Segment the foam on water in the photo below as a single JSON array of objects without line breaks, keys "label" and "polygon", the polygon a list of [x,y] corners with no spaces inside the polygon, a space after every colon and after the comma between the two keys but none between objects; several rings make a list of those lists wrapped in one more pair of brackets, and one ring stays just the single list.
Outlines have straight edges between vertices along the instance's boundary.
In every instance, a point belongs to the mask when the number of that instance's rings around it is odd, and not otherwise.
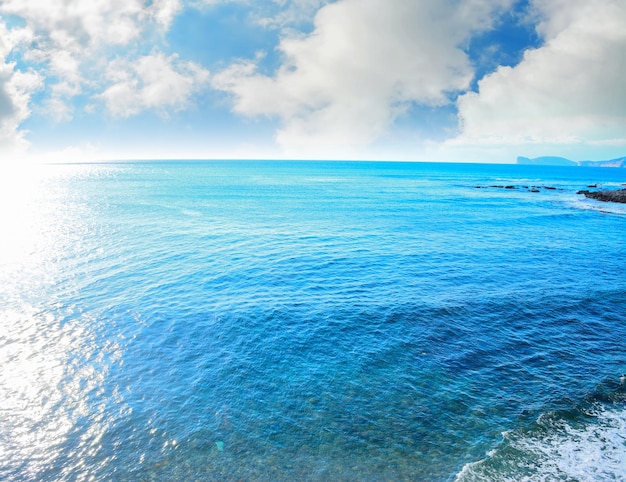
[{"label": "foam on water", "polygon": [[621,392],[612,397],[613,401],[595,401],[575,411],[547,413],[541,416],[531,428],[508,431],[503,434],[504,440],[500,447],[490,452],[485,460],[467,464],[456,478],[456,482],[487,481],[501,482],[566,480],[585,482],[626,480],[626,392]]},{"label": "foam on water", "polygon": [[610,203],[589,199],[577,197],[578,198],[573,198],[569,201],[569,205],[576,209],[598,211],[603,213],[624,216],[626,216],[626,204]]}]

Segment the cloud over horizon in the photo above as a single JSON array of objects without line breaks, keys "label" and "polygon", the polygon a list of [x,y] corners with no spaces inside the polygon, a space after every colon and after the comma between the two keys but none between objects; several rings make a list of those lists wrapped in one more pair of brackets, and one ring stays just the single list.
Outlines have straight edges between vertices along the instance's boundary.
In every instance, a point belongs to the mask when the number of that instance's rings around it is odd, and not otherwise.
[{"label": "cloud over horizon", "polygon": [[[243,145],[252,153],[256,144],[278,156],[305,157],[380,156],[450,158],[465,149],[483,160],[490,151],[502,156],[542,149],[560,149],[573,155],[603,157],[626,150],[626,90],[623,79],[626,68],[626,3],[614,0],[348,0],[305,0],[248,2],[243,0],[119,0],[48,2],[41,0],[0,0],[0,150],[8,155],[25,155],[31,150],[61,150],[83,144],[99,146],[103,153],[123,150],[114,137],[117,127],[142,132],[152,126],[168,134],[167,145],[174,145],[181,136],[193,136],[197,155],[209,157],[216,152],[240,152]],[[512,38],[512,32],[533,33],[538,43]],[[141,137],[134,137],[132,152],[141,152]],[[145,144],[146,157],[153,154],[154,142]]]},{"label": "cloud over horizon", "polygon": [[478,92],[468,92],[460,97],[458,103],[462,129],[458,142],[508,144],[601,144],[626,146],[626,34],[626,3],[607,0],[591,2],[579,0],[535,0],[534,5],[542,19],[536,29],[545,41],[540,48],[526,51],[522,61],[514,67],[501,67],[478,82]]},{"label": "cloud over horizon", "polygon": [[408,3],[401,0],[346,0],[324,6],[315,16],[313,32],[306,36],[294,35],[283,37],[278,47],[283,56],[283,63],[274,75],[259,74],[254,60],[237,63],[217,75],[213,83],[215,87],[234,94],[234,110],[244,115],[265,115],[278,117],[282,124],[277,134],[278,144],[291,150],[305,147],[366,144],[375,140],[414,102],[437,107],[451,102],[450,93],[467,90],[474,75],[467,54],[460,48],[472,33],[489,28],[495,11],[509,5],[508,1],[476,1],[461,3],[436,0]]},{"label": "cloud over horizon", "polygon": [[23,29],[10,30],[0,23],[0,151],[11,153],[23,150],[27,144],[24,138],[24,132],[20,131],[19,126],[30,114],[29,103],[31,94],[41,87],[43,83],[42,76],[30,68],[24,71],[15,69],[16,62],[9,59],[11,52],[21,44],[30,41],[30,33]]}]

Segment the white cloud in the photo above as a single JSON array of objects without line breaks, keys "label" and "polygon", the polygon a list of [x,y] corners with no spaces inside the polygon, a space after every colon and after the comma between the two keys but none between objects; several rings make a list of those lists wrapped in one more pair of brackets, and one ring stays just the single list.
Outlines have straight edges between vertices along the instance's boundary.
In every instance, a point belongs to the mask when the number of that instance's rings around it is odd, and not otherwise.
[{"label": "white cloud", "polygon": [[0,4],[0,13],[15,15],[25,20],[29,27],[42,34],[58,48],[75,52],[88,47],[93,47],[104,44],[127,44],[138,37],[149,23],[155,23],[167,29],[172,19],[182,7],[181,0],[153,0],[149,2],[142,0],[94,0],[90,1],[78,0],[53,1],[47,0],[3,0]]},{"label": "white cloud", "polygon": [[153,54],[130,60],[121,58],[111,62],[107,72],[107,77],[113,84],[100,95],[112,115],[119,117],[129,117],[147,109],[155,110],[164,115],[172,111],[178,111],[188,107],[191,96],[207,84],[210,73],[195,63],[181,61],[174,55],[167,57],[161,53]]},{"label": "white cloud", "polygon": [[479,82],[479,93],[467,93],[458,99],[459,114],[463,130],[461,136],[451,143],[459,145],[551,144],[556,145],[574,144],[626,146],[626,2],[611,0],[534,0],[534,6],[541,18],[536,31],[546,40],[543,46],[526,52],[521,63],[514,67],[502,67]]},{"label": "white cloud", "polygon": [[5,24],[0,22],[0,150],[5,154],[16,154],[22,151],[27,147],[27,143],[24,139],[24,132],[19,129],[20,124],[30,115],[29,105],[32,93],[41,87],[42,81],[41,77],[33,71],[24,72],[17,70],[15,62],[7,61],[7,58],[16,46],[30,39],[30,32],[26,29],[20,29],[8,30]]},{"label": "white cloud", "polygon": [[153,19],[165,30],[169,29],[172,21],[177,14],[183,9],[182,0],[154,0],[148,11],[148,16]]},{"label": "white cloud", "polygon": [[150,32],[166,32],[173,18],[182,8],[182,0],[94,0],[90,1],[76,0],[53,1],[47,0],[2,0],[0,4],[0,15],[13,15],[22,19],[32,34],[30,41],[21,52],[23,60],[36,65],[47,85],[47,97],[39,108],[56,121],[70,120],[73,115],[72,99],[84,93],[87,87],[98,84],[93,79],[101,73],[94,64],[110,55],[111,48],[127,47],[141,40],[142,36],[150,37]]},{"label": "white cloud", "polygon": [[279,48],[284,58],[283,64],[273,76],[260,74],[257,68],[259,59],[237,63],[216,75],[213,82],[214,87],[233,94],[235,112],[249,116],[267,115],[279,118],[283,125],[277,134],[278,143],[288,149],[358,145],[367,144],[383,134],[393,121],[413,102],[436,106],[448,103],[450,93],[467,89],[473,76],[473,70],[462,46],[474,32],[488,28],[497,9],[511,5],[509,0],[426,0],[419,2],[408,2],[404,0],[343,0],[325,6],[316,14],[313,33],[305,36],[292,35],[282,39]]},{"label": "white cloud", "polygon": [[234,4],[245,5],[249,13],[249,19],[261,26],[280,29],[289,28],[294,24],[307,23],[311,22],[315,14],[323,5],[335,2],[336,0],[225,0],[187,0],[185,5],[201,10],[205,10],[220,4]]},{"label": "white cloud", "polygon": [[315,14],[322,6],[333,2],[335,0],[273,0],[273,3],[279,8],[278,12],[274,12],[269,15],[265,15],[261,14],[261,18],[258,21],[261,25],[279,28],[303,22],[308,22],[312,20]]}]

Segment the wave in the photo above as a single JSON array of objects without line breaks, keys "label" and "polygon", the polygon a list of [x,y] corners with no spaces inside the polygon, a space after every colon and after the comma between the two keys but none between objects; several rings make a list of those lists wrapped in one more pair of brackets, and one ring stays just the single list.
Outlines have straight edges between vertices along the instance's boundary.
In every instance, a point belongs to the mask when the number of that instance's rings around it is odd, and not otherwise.
[{"label": "wave", "polygon": [[626,204],[622,204],[613,202],[605,202],[592,199],[576,197],[576,199],[572,199],[566,204],[571,208],[579,210],[592,211],[598,211],[607,214],[626,216]]},{"label": "wave", "polygon": [[[488,453],[485,459],[465,465],[455,478],[456,482],[488,481],[547,481],[551,480],[582,481],[626,480],[626,375],[621,375],[618,389],[608,393],[599,390],[572,410],[544,413],[529,427],[517,429],[503,433],[503,440],[499,447]],[[609,386],[616,383],[607,382]]]}]

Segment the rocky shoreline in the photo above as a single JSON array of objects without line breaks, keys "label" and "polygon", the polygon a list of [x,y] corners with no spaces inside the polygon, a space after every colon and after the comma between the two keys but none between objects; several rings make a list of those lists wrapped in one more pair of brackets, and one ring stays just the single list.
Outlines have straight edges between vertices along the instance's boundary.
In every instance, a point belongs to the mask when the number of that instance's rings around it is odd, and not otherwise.
[{"label": "rocky shoreline", "polygon": [[577,195],[578,194],[583,194],[585,197],[605,202],[609,202],[626,203],[626,189],[619,189],[615,190],[595,191],[591,192],[587,190],[578,191]]},{"label": "rocky shoreline", "polygon": [[474,187],[477,189],[484,189],[491,188],[513,190],[525,190],[529,192],[533,192],[538,193],[541,189],[548,190],[553,190],[551,191],[557,190],[562,191],[563,189],[558,188],[550,186],[531,186],[525,185],[521,186],[513,185],[496,185],[482,186],[478,185]]},{"label": "rocky shoreline", "polygon": [[[612,190],[599,190],[597,191],[581,190],[576,193],[582,195],[588,198],[604,202],[613,202],[626,204],[626,189],[616,189]],[[525,185],[521,186],[515,185],[494,185],[484,186],[476,185],[475,189],[486,189],[490,188],[512,190],[523,190],[536,193],[541,192],[541,190],[553,191],[557,190],[562,191],[563,189],[550,186],[531,186]],[[588,188],[597,188],[597,185],[589,185]]]}]

